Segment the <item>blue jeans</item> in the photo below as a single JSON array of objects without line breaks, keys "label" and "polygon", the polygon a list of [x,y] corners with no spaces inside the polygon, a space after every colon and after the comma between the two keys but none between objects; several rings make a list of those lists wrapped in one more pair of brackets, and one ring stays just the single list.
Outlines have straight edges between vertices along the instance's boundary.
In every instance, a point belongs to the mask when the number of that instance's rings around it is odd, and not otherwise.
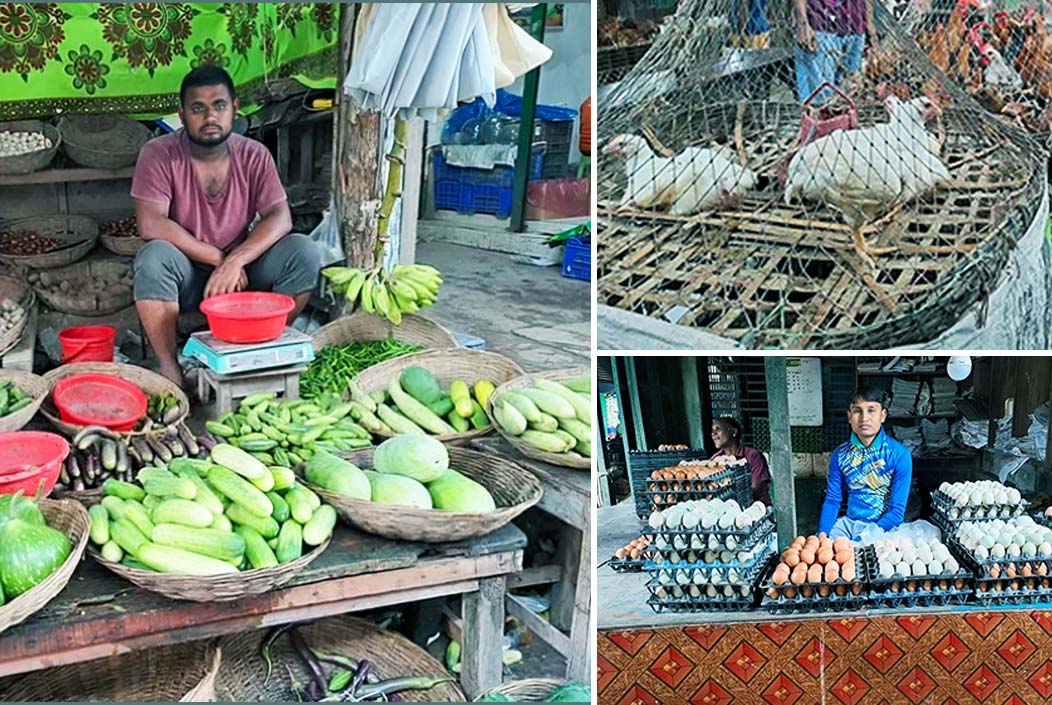
[{"label": "blue jeans", "polygon": [[748,8],[748,19],[744,28],[736,26],[732,27],[732,31],[737,34],[743,34],[749,36],[759,35],[769,31],[770,27],[766,15],[766,0],[731,0],[731,15],[736,21],[739,16],[739,5],[741,1],[747,2]]},{"label": "blue jeans", "polygon": [[[803,103],[825,80],[839,87],[849,73],[857,72],[861,66],[865,35],[838,35],[816,31],[818,52],[810,52],[803,49],[798,44],[794,45],[794,54],[798,99]],[[821,95],[818,102],[825,100],[827,96]]]}]

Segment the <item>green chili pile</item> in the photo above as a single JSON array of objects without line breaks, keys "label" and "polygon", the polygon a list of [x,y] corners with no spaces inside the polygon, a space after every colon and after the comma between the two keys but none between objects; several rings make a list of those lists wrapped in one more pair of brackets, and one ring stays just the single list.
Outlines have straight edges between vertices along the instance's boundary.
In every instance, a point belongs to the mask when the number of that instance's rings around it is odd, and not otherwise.
[{"label": "green chili pile", "polygon": [[342,393],[351,379],[360,372],[381,362],[405,355],[421,351],[421,346],[399,342],[393,338],[389,337],[379,341],[367,341],[327,346],[315,352],[316,357],[300,377],[300,397],[310,399],[326,392]]}]

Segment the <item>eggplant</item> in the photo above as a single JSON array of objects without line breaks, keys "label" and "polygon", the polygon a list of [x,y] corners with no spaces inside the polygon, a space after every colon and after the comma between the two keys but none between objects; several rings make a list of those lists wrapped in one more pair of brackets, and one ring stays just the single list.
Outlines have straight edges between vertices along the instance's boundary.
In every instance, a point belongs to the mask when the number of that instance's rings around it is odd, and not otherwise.
[{"label": "eggplant", "polygon": [[199,455],[200,451],[200,447],[190,430],[183,424],[178,424],[177,429],[178,438],[185,448],[188,455],[193,456]]},{"label": "eggplant", "polygon": [[132,446],[137,452],[142,461],[147,464],[152,463],[155,458],[155,455],[152,449],[144,438],[140,436],[136,436],[131,439]]}]

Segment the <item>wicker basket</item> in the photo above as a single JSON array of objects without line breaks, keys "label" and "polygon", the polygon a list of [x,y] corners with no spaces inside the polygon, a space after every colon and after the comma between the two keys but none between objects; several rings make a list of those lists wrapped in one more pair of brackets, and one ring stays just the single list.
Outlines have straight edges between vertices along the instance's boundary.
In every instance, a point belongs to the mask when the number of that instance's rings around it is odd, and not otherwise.
[{"label": "wicker basket", "polygon": [[492,401],[498,398],[505,391],[530,387],[534,378],[539,378],[559,381],[590,374],[590,370],[586,368],[573,368],[573,369],[536,373],[529,373],[500,385],[491,395],[486,407],[486,413],[494,427],[510,444],[525,456],[551,464],[583,470],[591,470],[591,459],[576,454],[562,453],[553,453],[540,450],[503,431],[494,419],[492,408]]},{"label": "wicker basket", "polygon": [[134,296],[131,286],[127,286],[125,290],[109,292],[105,298],[97,294],[88,296],[78,282],[97,277],[101,277],[118,282],[129,272],[129,265],[113,260],[92,259],[39,274],[68,279],[72,285],[69,293],[62,293],[36,285],[35,290],[40,299],[52,309],[64,313],[90,317],[111,315],[134,304]]},{"label": "wicker basket", "polygon": [[0,633],[11,627],[20,623],[43,607],[62,591],[70,579],[83,554],[89,537],[90,521],[87,513],[83,506],[77,502],[45,499],[40,501],[39,505],[46,518],[48,525],[64,533],[69,537],[72,547],[71,553],[60,567],[45,580],[26,592],[0,606]]},{"label": "wicker basket", "polygon": [[199,602],[225,602],[270,591],[286,583],[300,573],[312,562],[325,551],[329,544],[327,539],[323,544],[306,553],[299,558],[274,567],[213,576],[200,576],[169,574],[133,568],[104,559],[95,547],[90,547],[87,552],[107,569],[141,588],[170,598]]},{"label": "wicker basket", "polygon": [[[74,374],[93,373],[107,374],[119,377],[136,385],[149,396],[167,392],[173,394],[179,403],[180,415],[172,425],[176,425],[183,422],[189,413],[190,403],[184,391],[162,375],[137,366],[118,363],[89,362],[63,365],[44,374],[43,378],[48,384],[49,393],[40,407],[41,412],[53,426],[71,437],[85,426],[68,423],[62,420],[50,397],[50,392],[58,381]],[[133,431],[122,436],[144,436],[148,431]],[[156,426],[151,430],[157,430]]]},{"label": "wicker basket", "polygon": [[41,670],[25,676],[16,676],[0,681],[0,702],[69,702],[73,701],[102,702],[212,702],[216,700],[215,685],[222,658],[221,648],[215,642],[198,641],[182,644],[162,646],[91,661]]},{"label": "wicker basket", "polygon": [[49,385],[43,378],[30,372],[20,370],[12,368],[2,368],[0,372],[0,381],[9,381],[33,399],[31,403],[17,411],[0,418],[0,433],[6,433],[20,430],[31,420],[48,394]]},{"label": "wicker basket", "polygon": [[116,237],[108,235],[100,235],[99,240],[102,246],[107,250],[118,255],[132,257],[136,256],[138,252],[147,242],[139,237]]},{"label": "wicker basket", "polygon": [[0,174],[27,174],[44,169],[51,163],[61,144],[62,139],[59,130],[51,124],[37,120],[20,120],[0,123],[0,132],[43,132],[52,142],[51,148],[22,155],[6,157],[0,157]]},{"label": "wicker basket", "polygon": [[542,702],[552,695],[557,688],[567,684],[566,681],[554,679],[527,679],[505,683],[482,694],[474,701],[478,702],[488,695],[501,694],[508,697],[514,702]]},{"label": "wicker basket", "polygon": [[100,503],[104,495],[101,486],[95,488],[81,491],[69,490],[64,491],[54,490],[52,496],[59,499],[67,499],[75,501],[87,507]]},{"label": "wicker basket", "polygon": [[350,316],[339,318],[316,330],[312,335],[312,344],[315,350],[331,345],[338,345],[353,342],[382,340],[390,336],[402,343],[418,345],[426,349],[449,349],[458,347],[456,339],[446,328],[424,316],[407,314],[403,316],[402,323],[396,326],[386,319],[376,315],[360,312]]},{"label": "wicker basket", "polygon": [[[367,532],[387,538],[414,542],[437,543],[463,540],[488,534],[502,527],[540,500],[542,492],[541,485],[535,476],[510,460],[487,453],[452,446],[449,450],[451,467],[486,487],[497,506],[496,511],[483,514],[419,509],[402,506],[386,505],[351,499],[305,482],[347,522]],[[361,468],[372,468],[374,447],[339,454]]]},{"label": "wicker basket", "polygon": [[[371,662],[378,677],[384,679],[406,676],[448,677],[446,670],[426,651],[401,635],[378,627],[364,619],[348,616],[339,616],[300,626],[298,630],[312,650],[344,655],[353,659],[367,658]],[[268,681],[266,667],[259,656],[261,640],[266,636],[257,630],[225,638],[221,643],[225,657],[217,679],[216,692],[222,702],[258,702],[293,701],[288,667],[299,683],[309,683],[309,674],[291,647],[288,637],[278,637],[271,650],[274,668]],[[465,702],[465,696],[455,683],[444,683],[426,691],[405,691],[397,695],[400,700],[415,702]]]},{"label": "wicker basket", "polygon": [[44,236],[56,238],[63,241],[63,248],[57,251],[36,255],[12,255],[0,253],[0,262],[16,267],[20,266],[35,269],[44,269],[64,266],[80,260],[94,248],[98,238],[98,227],[96,222],[87,216],[77,215],[51,215],[26,218],[5,222],[0,233],[0,241],[5,233],[21,230],[29,230]]},{"label": "wicker basket", "polygon": [[150,131],[140,123],[122,116],[100,115],[63,116],[58,123],[58,130],[62,137],[62,150],[76,163],[89,168],[117,169],[134,164],[142,147],[150,138]]},{"label": "wicker basket", "polygon": [[[373,366],[360,373],[354,378],[366,393],[385,389],[392,375],[397,374],[410,367],[417,366],[427,369],[444,388],[448,388],[452,381],[461,379],[472,385],[476,380],[487,379],[498,385],[525,374],[522,368],[512,360],[496,353],[461,349],[448,349],[422,352],[397,358]],[[461,446],[471,439],[490,433],[492,427],[473,429],[466,432],[434,436],[439,440]],[[377,436],[388,437],[393,434],[378,433]]]},{"label": "wicker basket", "polygon": [[34,303],[35,295],[33,291],[23,280],[10,276],[0,275],[0,300],[9,299],[21,306],[25,314],[20,322],[0,335],[0,356],[15,346],[20,342],[31,314],[31,310]]}]

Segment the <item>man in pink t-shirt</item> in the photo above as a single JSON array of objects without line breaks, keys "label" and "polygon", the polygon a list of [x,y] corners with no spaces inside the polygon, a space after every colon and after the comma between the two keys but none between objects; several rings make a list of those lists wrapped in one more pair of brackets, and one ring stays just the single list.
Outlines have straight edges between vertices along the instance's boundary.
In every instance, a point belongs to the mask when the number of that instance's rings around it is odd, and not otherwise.
[{"label": "man in pink t-shirt", "polygon": [[177,132],[150,140],[141,150],[133,178],[131,195],[135,202],[139,235],[148,241],[135,258],[134,289],[137,311],[165,376],[182,385],[182,373],[177,360],[176,327],[179,312],[196,311],[203,298],[243,290],[274,291],[292,296],[297,304],[288,317],[289,323],[302,311],[316,285],[320,266],[320,252],[314,242],[304,235],[291,233],[291,212],[272,157],[263,144],[231,132],[238,104],[230,76],[221,67],[205,66],[192,70],[182,81],[179,114],[184,127]]}]

